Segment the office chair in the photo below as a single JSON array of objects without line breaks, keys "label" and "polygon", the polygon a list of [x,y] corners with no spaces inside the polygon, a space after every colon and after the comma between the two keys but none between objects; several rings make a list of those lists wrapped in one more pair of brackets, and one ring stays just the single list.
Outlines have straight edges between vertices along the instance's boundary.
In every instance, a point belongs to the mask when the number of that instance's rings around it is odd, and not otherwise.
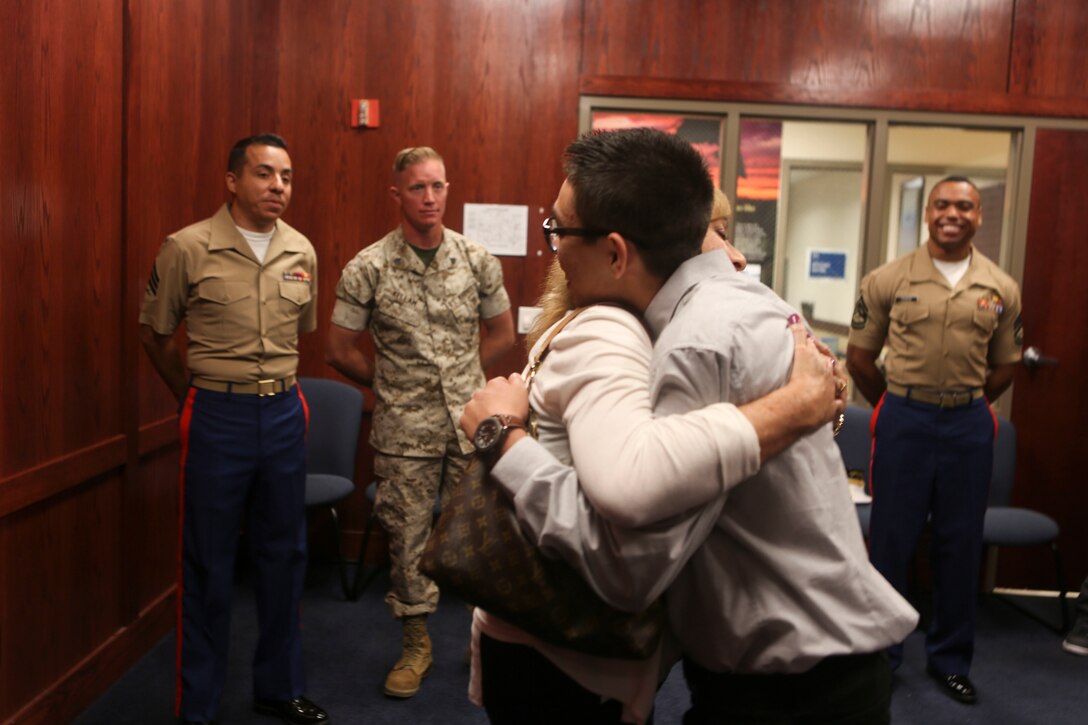
[{"label": "office chair", "polygon": [[[1058,524],[1050,517],[1040,512],[1029,509],[1009,506],[1015,475],[1016,453],[1016,431],[1014,423],[999,415],[997,435],[994,446],[994,462],[987,509],[984,522],[983,543],[985,547],[1049,545],[1053,555],[1057,586],[1059,591],[1060,633],[1068,630],[1068,616],[1065,601],[1067,587],[1061,558],[1057,543],[1060,530]],[[995,594],[1012,607],[1054,629],[1053,625],[1042,620],[1032,612],[1023,608],[1014,601]]]},{"label": "office chair", "polygon": [[363,412],[363,395],[359,390],[347,384],[333,380],[307,377],[298,380],[309,410],[309,425],[307,435],[307,474],[305,503],[307,508],[327,507],[332,520],[332,529],[342,588],[346,598],[351,599],[351,589],[342,550],[340,529],[336,504],[351,494],[355,488],[354,481],[357,445]]},{"label": "office chair", "polygon": [[[865,492],[869,493],[869,471],[871,451],[870,419],[873,411],[852,403],[847,405],[844,422],[842,427],[835,439],[840,451],[847,472],[853,476],[859,475],[865,483]],[[863,536],[867,539],[869,535],[870,525],[871,503],[858,503],[856,507]]]}]

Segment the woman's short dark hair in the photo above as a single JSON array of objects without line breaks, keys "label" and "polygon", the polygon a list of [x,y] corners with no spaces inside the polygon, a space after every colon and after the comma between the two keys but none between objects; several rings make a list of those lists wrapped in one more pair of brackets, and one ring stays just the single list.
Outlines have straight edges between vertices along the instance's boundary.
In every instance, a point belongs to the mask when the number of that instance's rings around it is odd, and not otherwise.
[{"label": "woman's short dark hair", "polygon": [[575,195],[575,210],[582,226],[617,232],[636,245],[648,269],[666,280],[684,261],[698,254],[708,224],[713,195],[713,186],[701,155],[688,143],[675,136],[651,129],[631,129],[585,134],[569,145],[564,156],[564,168]]}]

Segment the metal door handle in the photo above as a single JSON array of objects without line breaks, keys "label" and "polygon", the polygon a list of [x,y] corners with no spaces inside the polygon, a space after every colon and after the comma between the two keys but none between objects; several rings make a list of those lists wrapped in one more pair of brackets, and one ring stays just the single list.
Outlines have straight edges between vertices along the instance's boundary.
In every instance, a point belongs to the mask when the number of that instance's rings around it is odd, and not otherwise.
[{"label": "metal door handle", "polygon": [[1042,355],[1038,348],[1030,346],[1023,351],[1023,363],[1026,368],[1032,369],[1047,365],[1057,365],[1059,361],[1055,358]]}]

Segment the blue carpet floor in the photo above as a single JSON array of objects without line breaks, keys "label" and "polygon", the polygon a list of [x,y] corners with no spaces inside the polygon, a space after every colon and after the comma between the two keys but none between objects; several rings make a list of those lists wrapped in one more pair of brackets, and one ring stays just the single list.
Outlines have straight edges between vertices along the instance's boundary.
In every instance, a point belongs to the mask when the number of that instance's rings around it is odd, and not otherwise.
[{"label": "blue carpet floor", "polygon": [[[468,668],[464,660],[468,639],[469,613],[461,601],[446,596],[430,623],[436,662],[419,695],[406,701],[383,697],[381,685],[388,668],[399,654],[400,633],[383,600],[388,581],[383,572],[357,602],[345,602],[334,567],[320,564],[310,572],[303,609],[308,696],[326,708],[334,725],[411,725],[487,723],[484,712],[467,701]],[[907,641],[905,662],[894,677],[893,722],[903,725],[1070,725],[1088,723],[1088,659],[1063,653],[1059,636],[990,596],[982,600],[973,680],[981,693],[976,706],[962,706],[941,693],[925,674],[923,636],[917,632]],[[172,633],[161,641],[75,721],[75,725],[168,725],[173,724],[174,638]],[[249,661],[256,641],[255,613],[248,583],[243,575],[237,587],[228,680],[219,722],[225,725],[270,725],[276,721],[251,713]],[[679,724],[689,698],[678,666],[658,693],[655,725]],[[1054,600],[1023,600],[1045,617],[1057,618]]]}]

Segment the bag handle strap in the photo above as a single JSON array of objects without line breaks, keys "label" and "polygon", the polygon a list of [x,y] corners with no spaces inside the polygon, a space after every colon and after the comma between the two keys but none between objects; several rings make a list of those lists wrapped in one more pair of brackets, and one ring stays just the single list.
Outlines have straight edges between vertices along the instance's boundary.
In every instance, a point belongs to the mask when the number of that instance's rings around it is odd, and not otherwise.
[{"label": "bag handle strap", "polygon": [[[532,382],[551,348],[552,340],[577,316],[586,308],[579,308],[572,311],[558,323],[554,325],[542,344],[530,365],[525,376],[525,385],[527,391],[531,390]],[[532,438],[538,438],[538,421],[536,413],[530,405],[528,413],[527,431]]]},{"label": "bag handle strap", "polygon": [[550,350],[552,342],[557,335],[578,315],[585,309],[584,307],[575,309],[569,313],[558,323],[554,325],[538,351],[528,370],[525,381],[527,390],[531,389],[531,385],[536,374]]}]

